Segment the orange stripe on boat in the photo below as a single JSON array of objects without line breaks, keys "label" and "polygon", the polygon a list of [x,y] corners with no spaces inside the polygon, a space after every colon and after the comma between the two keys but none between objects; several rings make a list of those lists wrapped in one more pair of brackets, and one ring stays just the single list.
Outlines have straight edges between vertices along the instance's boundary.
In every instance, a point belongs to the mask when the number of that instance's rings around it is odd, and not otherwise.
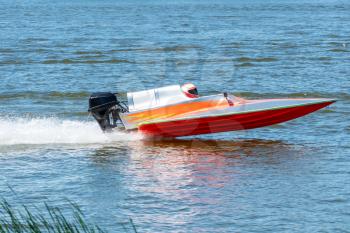
[{"label": "orange stripe on boat", "polygon": [[160,119],[177,117],[182,116],[189,116],[195,113],[208,110],[210,108],[211,110],[220,109],[230,106],[225,98],[223,98],[219,100],[204,101],[196,102],[197,101],[191,102],[183,103],[175,105],[162,107],[161,108],[151,109],[140,112],[128,114],[126,117],[129,122],[134,123],[149,121],[156,119]]}]

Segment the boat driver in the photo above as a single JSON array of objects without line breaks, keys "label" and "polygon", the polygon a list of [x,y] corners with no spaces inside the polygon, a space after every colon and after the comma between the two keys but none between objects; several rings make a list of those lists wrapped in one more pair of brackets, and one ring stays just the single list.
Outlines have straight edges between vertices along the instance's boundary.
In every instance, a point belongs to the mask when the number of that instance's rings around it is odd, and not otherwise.
[{"label": "boat driver", "polygon": [[190,83],[187,83],[183,85],[182,84],[181,88],[183,92],[184,92],[187,97],[193,98],[197,98],[199,97],[197,88],[194,84]]}]

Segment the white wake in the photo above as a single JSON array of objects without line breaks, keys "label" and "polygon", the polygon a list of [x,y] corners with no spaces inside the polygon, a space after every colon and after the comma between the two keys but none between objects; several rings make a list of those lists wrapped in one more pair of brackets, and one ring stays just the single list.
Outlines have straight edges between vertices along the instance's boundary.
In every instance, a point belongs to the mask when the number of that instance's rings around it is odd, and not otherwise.
[{"label": "white wake", "polygon": [[0,117],[0,145],[32,144],[63,144],[108,143],[116,141],[127,141],[140,140],[142,139],[142,135],[136,133],[116,132],[106,134],[102,132],[97,123],[92,121],[65,120],[54,118],[8,118]]}]

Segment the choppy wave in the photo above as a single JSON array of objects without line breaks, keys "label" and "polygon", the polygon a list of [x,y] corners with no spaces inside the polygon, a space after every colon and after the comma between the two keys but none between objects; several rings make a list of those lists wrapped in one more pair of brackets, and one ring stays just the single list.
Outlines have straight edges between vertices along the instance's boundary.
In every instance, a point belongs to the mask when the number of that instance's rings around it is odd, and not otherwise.
[{"label": "choppy wave", "polygon": [[79,50],[74,52],[74,54],[81,55],[99,55],[99,56],[111,54],[115,53],[134,52],[147,52],[145,53],[154,52],[181,52],[196,49],[198,50],[203,48],[197,45],[177,45],[175,46],[154,47],[138,47],[124,48],[108,50]]},{"label": "choppy wave", "polygon": [[65,59],[61,60],[49,60],[43,61],[43,64],[79,64],[89,64],[106,63],[131,63],[133,62],[123,59],[117,59],[99,60],[78,60],[68,59]]},{"label": "choppy wave", "polygon": [[234,95],[241,96],[247,98],[329,98],[341,100],[350,100],[350,94],[348,93],[333,93],[313,92],[306,92],[286,93],[267,93],[247,92],[241,92],[237,93],[233,93]]},{"label": "choppy wave", "polygon": [[197,45],[177,45],[175,46],[154,47],[146,47],[132,48],[128,48],[116,49],[109,51],[112,52],[181,52],[196,49],[202,49],[202,47]]},{"label": "choppy wave", "polygon": [[[135,47],[123,48],[107,50],[85,50],[69,51],[76,55],[94,55],[86,58],[93,57],[101,57],[117,53],[134,52],[143,52],[147,53],[152,52],[160,52],[158,53],[167,52],[181,52],[193,50],[200,50],[203,48],[198,45],[186,45],[163,46],[157,47],[153,46],[147,47]],[[56,48],[61,48],[62,46],[55,45],[50,48],[42,48],[44,47],[34,48],[30,47],[26,48],[0,48],[0,53],[34,53],[46,53],[50,52],[53,53],[62,52],[62,50]],[[78,60],[67,58],[66,59],[54,60],[48,60],[43,62],[49,62],[57,63],[55,62],[64,63],[78,62]],[[85,56],[81,56],[77,59],[87,57]],[[119,61],[121,59],[110,59]],[[11,63],[11,60],[5,62]],[[120,61],[126,61],[125,59]],[[14,61],[17,62],[19,61]]]},{"label": "choppy wave", "polygon": [[255,65],[249,62],[245,62],[240,64],[235,64],[235,67],[251,67]]},{"label": "choppy wave", "polygon": [[0,145],[38,144],[81,144],[104,143],[110,143],[118,141],[130,141],[142,139],[142,135],[136,133],[116,132],[108,134],[103,133],[95,122],[87,121],[67,120],[63,120],[55,118],[6,118],[2,117],[0,120]]},{"label": "choppy wave", "polygon": [[[34,64],[43,64],[47,65],[54,64],[67,64],[65,65],[74,64],[107,64],[128,63],[132,63],[134,62],[128,60],[122,59],[115,59],[99,60],[94,58],[99,58],[97,57],[93,57],[89,56],[91,57],[83,57],[76,59],[54,59],[41,61],[23,60],[8,60],[0,61],[0,65],[13,65]],[[85,59],[90,59],[88,60]]]},{"label": "choppy wave", "polygon": [[253,62],[271,62],[279,60],[273,57],[263,57],[253,58],[245,57],[241,57],[236,59],[238,60],[236,61],[241,62],[246,62],[244,63]]},{"label": "choppy wave", "polygon": [[23,99],[21,98],[34,99],[43,99],[50,100],[54,99],[55,100],[68,99],[72,100],[79,99],[86,99],[91,94],[88,92],[83,91],[75,92],[61,92],[57,91],[45,92],[41,92],[28,91],[24,92],[16,92],[0,93],[0,101],[2,100]]},{"label": "choppy wave", "polygon": [[337,49],[332,49],[328,51],[335,52],[350,52],[346,49],[342,48],[335,48]]}]

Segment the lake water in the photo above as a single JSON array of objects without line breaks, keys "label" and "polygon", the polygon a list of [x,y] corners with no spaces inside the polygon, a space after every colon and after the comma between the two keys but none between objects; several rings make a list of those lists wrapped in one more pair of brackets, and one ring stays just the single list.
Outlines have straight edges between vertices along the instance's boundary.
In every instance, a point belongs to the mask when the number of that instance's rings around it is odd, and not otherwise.
[{"label": "lake water", "polygon": [[[133,1],[126,4],[121,1],[1,1],[0,17],[0,196],[17,205],[50,203],[65,209],[68,199],[78,203],[91,221],[112,232],[123,231],[120,223],[132,218],[139,232],[350,232],[350,11],[350,1],[255,1],[222,1],[217,3],[188,1],[169,3],[165,1]],[[89,94],[96,91],[110,91],[122,93],[184,82],[194,82],[202,95],[225,91],[247,98],[294,97],[319,97],[338,98],[338,102],[327,108],[305,117],[279,125],[255,130],[207,135],[168,141],[146,141],[138,134],[116,133],[105,136],[87,113],[87,102]]]}]

